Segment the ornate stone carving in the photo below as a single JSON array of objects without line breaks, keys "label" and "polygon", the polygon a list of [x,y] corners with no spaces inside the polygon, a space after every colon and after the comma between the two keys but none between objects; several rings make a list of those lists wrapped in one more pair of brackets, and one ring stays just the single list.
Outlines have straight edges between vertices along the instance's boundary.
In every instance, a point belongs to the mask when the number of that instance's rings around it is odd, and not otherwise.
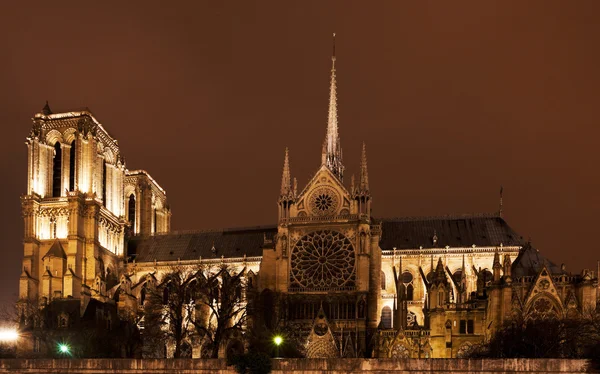
[{"label": "ornate stone carving", "polygon": [[93,137],[97,136],[96,135],[96,125],[91,121],[89,117],[85,116],[87,117],[82,117],[77,123],[78,128],[78,132],[82,134],[84,137],[88,137],[89,134]]},{"label": "ornate stone carving", "polygon": [[332,215],[336,213],[338,209],[339,205],[339,198],[337,192],[332,188],[328,186],[323,186],[314,190],[309,197],[309,207],[312,214],[320,216]]},{"label": "ornate stone carving", "polygon": [[39,211],[39,216],[44,217],[51,217],[68,216],[70,212],[68,208],[66,207],[63,207],[59,208],[41,208]]},{"label": "ornate stone carving", "polygon": [[355,287],[355,255],[353,246],[349,239],[339,232],[325,230],[309,233],[296,242],[291,255],[291,288],[314,289],[323,289],[347,287]]}]

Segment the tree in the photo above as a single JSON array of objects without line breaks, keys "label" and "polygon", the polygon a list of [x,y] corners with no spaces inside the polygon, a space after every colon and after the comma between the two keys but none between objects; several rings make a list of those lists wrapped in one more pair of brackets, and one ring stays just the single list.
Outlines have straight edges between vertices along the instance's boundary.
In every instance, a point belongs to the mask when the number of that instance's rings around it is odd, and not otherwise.
[{"label": "tree", "polygon": [[196,317],[192,322],[200,339],[206,342],[210,350],[210,358],[217,358],[221,346],[226,340],[243,331],[246,321],[246,303],[244,295],[245,283],[243,278],[246,268],[236,273],[227,266],[223,265],[215,271],[209,268],[203,269],[197,272],[193,285],[194,301],[194,313]]},{"label": "tree", "polygon": [[[197,338],[208,350],[210,358],[217,358],[221,347],[229,339],[242,332],[246,322],[246,305],[244,295],[244,280],[245,268],[237,273],[225,265],[217,267],[201,266],[193,268],[177,266],[166,273],[157,287],[149,287],[146,298],[144,318],[144,346],[150,348],[170,342],[174,345],[173,358],[183,357],[185,350],[183,349],[193,338]],[[158,356],[157,351],[150,352],[146,349],[146,356]]]},{"label": "tree", "polygon": [[195,279],[197,273],[196,269],[191,269],[178,266],[173,268],[164,275],[160,284],[155,287],[149,287],[144,306],[144,331],[143,336],[146,356],[157,356],[156,347],[163,346],[165,342],[172,342],[175,346],[173,357],[178,358],[182,357],[182,348],[185,341],[190,338],[191,333],[190,324],[189,307],[193,302],[190,286]]},{"label": "tree", "polygon": [[576,318],[517,319],[513,319],[495,333],[490,340],[480,345],[474,346],[467,356],[474,358],[478,357],[501,358],[596,358],[600,352],[600,314],[596,311],[581,314]]}]

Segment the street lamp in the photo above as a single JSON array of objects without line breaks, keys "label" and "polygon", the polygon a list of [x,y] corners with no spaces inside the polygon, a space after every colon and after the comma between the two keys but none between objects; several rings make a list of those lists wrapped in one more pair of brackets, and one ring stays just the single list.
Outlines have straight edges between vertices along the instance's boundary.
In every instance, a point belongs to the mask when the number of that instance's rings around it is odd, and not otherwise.
[{"label": "street lamp", "polygon": [[18,338],[19,336],[17,331],[14,329],[2,329],[4,330],[0,330],[0,342],[6,342],[4,343],[15,342]]},{"label": "street lamp", "polygon": [[279,347],[282,343],[283,342],[283,338],[279,335],[276,335],[273,340],[275,345],[276,345],[276,353],[275,357],[277,358],[279,355]]},{"label": "street lamp", "polygon": [[58,349],[61,354],[68,355],[70,354],[70,347],[66,344],[61,343],[58,345]]}]

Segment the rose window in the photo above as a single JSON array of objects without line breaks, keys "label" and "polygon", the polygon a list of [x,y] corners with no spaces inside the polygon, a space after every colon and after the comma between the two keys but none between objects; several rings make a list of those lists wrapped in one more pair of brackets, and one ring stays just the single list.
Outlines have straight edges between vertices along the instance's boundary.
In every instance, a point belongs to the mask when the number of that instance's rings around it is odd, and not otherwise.
[{"label": "rose window", "polygon": [[334,214],[338,208],[338,196],[336,192],[332,188],[325,186],[319,188],[312,193],[309,198],[309,204],[311,211],[314,215],[318,215],[321,216]]},{"label": "rose window", "polygon": [[319,194],[321,195],[316,196],[315,201],[316,208],[320,211],[327,211],[331,209],[332,203],[332,197],[326,194]]},{"label": "rose window", "polygon": [[529,311],[529,317],[535,320],[550,319],[554,319],[559,317],[559,313],[553,302],[548,299],[549,298],[541,297],[534,301]]},{"label": "rose window", "polygon": [[355,258],[354,249],[349,239],[339,232],[324,230],[311,233],[298,240],[294,246],[291,259],[290,289],[314,289],[355,288]]}]

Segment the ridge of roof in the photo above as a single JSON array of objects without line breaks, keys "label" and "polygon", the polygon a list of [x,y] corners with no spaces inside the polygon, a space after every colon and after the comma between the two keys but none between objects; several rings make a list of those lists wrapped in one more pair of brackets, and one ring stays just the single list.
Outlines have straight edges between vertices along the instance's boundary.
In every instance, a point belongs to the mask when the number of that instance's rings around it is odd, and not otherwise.
[{"label": "ridge of roof", "polygon": [[450,214],[444,215],[422,216],[416,216],[394,217],[385,217],[375,218],[376,221],[383,222],[400,222],[419,221],[442,220],[472,219],[477,218],[500,218],[503,220],[505,219],[497,213],[467,213],[463,214]]},{"label": "ridge of roof", "polygon": [[207,229],[175,230],[167,232],[160,233],[156,233],[149,235],[136,235],[130,238],[133,239],[147,239],[153,237],[161,237],[183,235],[207,234],[212,233],[234,233],[238,232],[261,231],[268,231],[277,229],[277,225],[265,225],[263,226],[233,227],[234,228]]}]

